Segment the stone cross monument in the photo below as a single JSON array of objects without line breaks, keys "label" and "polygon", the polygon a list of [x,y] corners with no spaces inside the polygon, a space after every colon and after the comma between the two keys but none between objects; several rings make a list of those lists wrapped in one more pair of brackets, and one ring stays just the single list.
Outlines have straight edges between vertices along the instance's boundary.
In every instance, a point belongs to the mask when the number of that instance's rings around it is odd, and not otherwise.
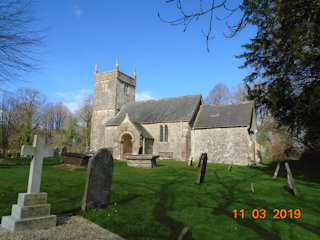
[{"label": "stone cross monument", "polygon": [[42,172],[43,158],[45,154],[45,137],[34,135],[33,148],[26,148],[24,153],[21,154],[26,155],[34,155],[30,165],[29,179],[28,184],[27,193],[19,193],[18,198],[17,204],[12,205],[12,209],[11,216],[6,216],[2,217],[1,226],[13,232],[22,230],[39,229],[43,229],[52,227],[56,226],[56,215],[50,215],[50,204],[46,204],[47,198],[47,193],[43,192],[40,192],[41,176]]}]

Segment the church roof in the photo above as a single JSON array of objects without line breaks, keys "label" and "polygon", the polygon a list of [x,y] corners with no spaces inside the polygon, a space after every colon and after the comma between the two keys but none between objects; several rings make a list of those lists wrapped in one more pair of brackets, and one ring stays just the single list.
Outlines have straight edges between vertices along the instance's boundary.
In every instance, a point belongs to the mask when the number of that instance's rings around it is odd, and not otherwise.
[{"label": "church roof", "polygon": [[191,95],[180,97],[162,99],[142,101],[135,102],[126,104],[121,108],[120,112],[108,122],[107,126],[116,125],[120,125],[128,112],[131,120],[137,123],[149,123],[164,122],[187,121],[191,121],[200,102],[202,98],[202,94],[197,94],[195,95]]},{"label": "church roof", "polygon": [[204,128],[232,127],[243,126],[247,126],[251,125],[251,121],[253,108],[253,102],[247,102],[243,102],[226,104],[202,105],[201,107],[194,126],[195,129]]}]

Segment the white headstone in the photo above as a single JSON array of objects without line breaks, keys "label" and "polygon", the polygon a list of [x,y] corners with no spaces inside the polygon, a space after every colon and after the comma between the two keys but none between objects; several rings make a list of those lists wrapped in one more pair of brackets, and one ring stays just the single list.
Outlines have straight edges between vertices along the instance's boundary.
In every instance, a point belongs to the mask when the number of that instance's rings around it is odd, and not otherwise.
[{"label": "white headstone", "polygon": [[46,204],[47,198],[47,193],[40,193],[40,189],[41,179],[43,160],[45,153],[45,136],[34,136],[33,146],[23,146],[22,150],[23,154],[29,155],[33,156],[30,166],[29,178],[28,185],[27,193],[19,193],[18,198],[18,202],[12,206],[11,216],[2,216],[1,226],[13,232],[23,230],[40,229],[52,227],[56,225],[56,215],[50,215],[50,204]]},{"label": "white headstone", "polygon": [[[21,148],[21,155],[28,156],[26,155],[33,156],[34,154],[34,147],[32,146],[26,145],[22,145]],[[44,156],[45,158],[48,157],[54,157],[55,149],[53,148],[45,148]]]},{"label": "white headstone", "polygon": [[44,147],[45,143],[45,137],[43,136],[39,136],[35,135],[34,138],[33,143],[33,147],[31,148],[26,148],[27,152],[28,151],[27,155],[33,155],[33,159],[31,161],[30,166],[29,177],[27,193],[39,193],[40,191],[41,178],[43,161],[45,151]]}]

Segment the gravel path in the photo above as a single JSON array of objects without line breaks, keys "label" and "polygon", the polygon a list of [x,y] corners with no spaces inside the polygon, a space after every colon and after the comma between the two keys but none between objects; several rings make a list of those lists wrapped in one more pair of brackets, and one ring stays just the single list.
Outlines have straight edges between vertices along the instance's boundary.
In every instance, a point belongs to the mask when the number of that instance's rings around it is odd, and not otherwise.
[{"label": "gravel path", "polygon": [[83,218],[78,216],[67,215],[59,215],[57,219],[57,227],[45,230],[28,230],[20,232],[12,233],[4,228],[0,227],[0,239],[3,240],[53,240],[65,240],[82,239],[91,240],[89,239],[98,240],[125,240],[116,234],[109,231]]}]

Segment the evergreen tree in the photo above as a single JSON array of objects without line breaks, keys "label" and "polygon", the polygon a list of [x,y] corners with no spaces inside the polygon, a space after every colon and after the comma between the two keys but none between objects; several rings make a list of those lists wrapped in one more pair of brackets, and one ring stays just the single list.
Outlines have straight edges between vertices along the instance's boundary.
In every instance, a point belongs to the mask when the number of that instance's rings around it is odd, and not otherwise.
[{"label": "evergreen tree", "polygon": [[249,67],[253,70],[251,74],[244,79],[247,84],[253,83],[255,87],[251,88],[250,94],[250,98],[256,100],[259,105],[265,105],[280,124],[288,126],[291,132],[302,138],[306,147],[310,149],[319,149],[320,145],[320,83],[319,79],[320,67],[320,0],[300,1],[293,1],[285,0],[281,1],[263,0],[250,0],[243,3],[242,9],[247,15],[247,21],[252,24],[257,26],[258,31],[254,39],[248,44],[244,45],[246,51],[238,57],[246,58],[245,64],[241,67]]}]

